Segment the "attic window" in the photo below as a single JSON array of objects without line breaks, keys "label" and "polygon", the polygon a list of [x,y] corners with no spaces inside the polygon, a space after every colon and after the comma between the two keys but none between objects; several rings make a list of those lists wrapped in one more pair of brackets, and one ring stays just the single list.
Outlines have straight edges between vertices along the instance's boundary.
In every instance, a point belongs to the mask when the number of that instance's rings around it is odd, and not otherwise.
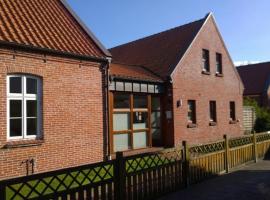
[{"label": "attic window", "polygon": [[218,53],[216,53],[216,73],[217,75],[221,75],[223,73],[222,66],[222,54]]},{"label": "attic window", "polygon": [[202,51],[202,55],[203,69],[202,69],[204,73],[210,73],[210,65],[209,56],[210,58],[209,54],[209,50],[203,49]]}]

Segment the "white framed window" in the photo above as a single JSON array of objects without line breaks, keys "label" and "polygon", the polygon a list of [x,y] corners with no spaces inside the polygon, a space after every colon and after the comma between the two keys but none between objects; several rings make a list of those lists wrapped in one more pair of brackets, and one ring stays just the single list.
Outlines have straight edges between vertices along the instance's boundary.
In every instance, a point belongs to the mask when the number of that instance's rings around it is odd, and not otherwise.
[{"label": "white framed window", "polygon": [[34,76],[26,75],[18,75],[8,75],[7,78],[7,136],[8,140],[27,139],[35,139],[41,135],[41,97],[42,93],[41,88],[41,82],[40,78]]}]

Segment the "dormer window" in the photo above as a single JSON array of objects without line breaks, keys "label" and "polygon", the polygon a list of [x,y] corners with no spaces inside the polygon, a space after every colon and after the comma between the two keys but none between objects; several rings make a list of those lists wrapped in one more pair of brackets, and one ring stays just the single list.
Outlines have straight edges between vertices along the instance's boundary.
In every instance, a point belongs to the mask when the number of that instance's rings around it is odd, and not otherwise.
[{"label": "dormer window", "polygon": [[202,65],[202,70],[204,74],[210,74],[210,65],[209,56],[210,58],[209,54],[209,50],[203,49],[202,52],[202,63],[203,67]]}]

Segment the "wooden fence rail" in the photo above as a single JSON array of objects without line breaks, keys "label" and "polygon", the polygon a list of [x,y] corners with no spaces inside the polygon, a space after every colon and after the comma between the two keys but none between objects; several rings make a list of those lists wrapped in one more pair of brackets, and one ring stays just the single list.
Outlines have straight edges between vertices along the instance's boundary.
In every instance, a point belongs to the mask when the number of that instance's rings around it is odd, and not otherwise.
[{"label": "wooden fence rail", "polygon": [[263,158],[270,150],[270,134],[266,133],[262,133],[236,138],[229,139],[226,135],[222,140],[213,143],[188,147],[187,141],[180,147],[158,152],[141,154],[133,156],[124,157],[122,152],[117,153],[115,160],[71,168],[60,170],[0,181],[0,200],[7,200],[44,199],[72,200],[91,199],[97,200],[101,199],[110,200],[125,200],[154,199],[169,192],[175,191],[217,175],[229,172],[233,168],[251,162],[257,162],[257,160]]}]

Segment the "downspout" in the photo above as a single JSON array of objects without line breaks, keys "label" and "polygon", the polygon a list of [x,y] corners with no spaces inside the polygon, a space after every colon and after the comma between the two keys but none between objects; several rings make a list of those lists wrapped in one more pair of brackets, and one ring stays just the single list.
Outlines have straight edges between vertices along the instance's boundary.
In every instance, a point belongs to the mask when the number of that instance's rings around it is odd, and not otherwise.
[{"label": "downspout", "polygon": [[110,115],[110,111],[109,93],[109,83],[110,85],[109,76],[109,70],[111,62],[111,58],[108,57],[107,60],[108,61],[105,68],[105,77],[106,83],[105,81],[106,93],[106,125],[106,129],[107,145],[106,158],[107,160],[111,160],[110,151],[110,147],[111,143],[110,138]]}]

